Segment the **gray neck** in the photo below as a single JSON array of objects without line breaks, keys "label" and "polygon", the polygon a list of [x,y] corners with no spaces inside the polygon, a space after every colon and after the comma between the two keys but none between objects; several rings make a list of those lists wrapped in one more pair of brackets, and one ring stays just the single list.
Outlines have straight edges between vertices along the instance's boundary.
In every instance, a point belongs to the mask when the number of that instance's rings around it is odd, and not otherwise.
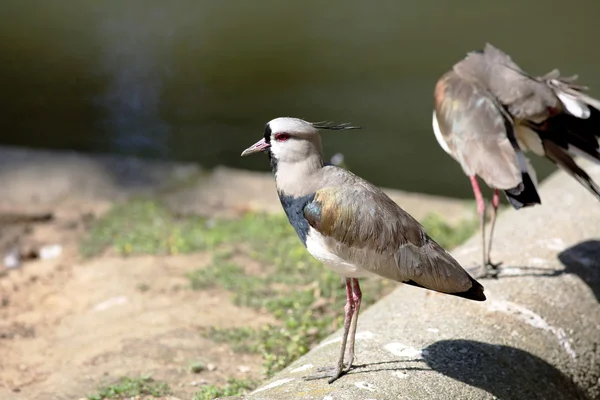
[{"label": "gray neck", "polygon": [[313,193],[318,189],[318,185],[320,181],[321,173],[323,166],[323,160],[321,154],[312,154],[301,161],[295,162],[283,162],[279,161],[275,173],[275,179],[277,188],[280,193],[293,196],[302,196]]}]

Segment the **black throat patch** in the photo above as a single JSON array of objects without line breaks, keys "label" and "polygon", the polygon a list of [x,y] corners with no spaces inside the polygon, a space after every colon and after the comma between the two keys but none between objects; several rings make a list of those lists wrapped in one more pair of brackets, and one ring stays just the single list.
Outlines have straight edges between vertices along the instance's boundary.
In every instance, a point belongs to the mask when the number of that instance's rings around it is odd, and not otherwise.
[{"label": "black throat patch", "polygon": [[315,194],[305,195],[307,196],[296,197],[284,194],[278,191],[278,193],[281,203],[290,223],[294,228],[300,239],[306,248],[306,240],[309,228],[309,224],[304,215],[304,209],[307,204],[313,201]]},{"label": "black throat patch", "polygon": [[272,131],[270,126],[268,122],[265,126],[264,135],[264,139],[267,144],[270,144],[271,140]]},{"label": "black throat patch", "polygon": [[[277,160],[272,153],[272,152],[269,147],[266,152],[269,158],[271,168],[274,174],[277,172]],[[270,126],[268,122],[265,126],[264,135],[264,140],[267,144],[271,144],[271,139],[272,131]]]}]

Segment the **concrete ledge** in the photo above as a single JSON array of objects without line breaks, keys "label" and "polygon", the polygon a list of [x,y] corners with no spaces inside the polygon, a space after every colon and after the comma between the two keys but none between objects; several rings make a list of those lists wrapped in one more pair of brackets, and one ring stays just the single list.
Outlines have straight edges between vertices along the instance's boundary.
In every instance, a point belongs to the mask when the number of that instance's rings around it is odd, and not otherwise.
[{"label": "concrete ledge", "polygon": [[[317,367],[333,364],[336,360],[341,332],[336,332],[317,347],[249,395],[247,399],[317,399],[321,400],[356,399],[599,399],[600,392],[600,204],[574,180],[562,173],[556,173],[543,184],[541,191],[543,205],[520,211],[508,210],[500,216],[497,227],[493,259],[505,262],[503,272],[497,280],[483,280],[488,300],[482,304],[403,285],[363,313],[358,322],[356,367],[330,386],[326,381],[303,381],[302,376],[313,374]],[[467,268],[479,260],[479,237],[475,236],[453,253]],[[583,163],[595,180],[600,180],[600,167]]]}]

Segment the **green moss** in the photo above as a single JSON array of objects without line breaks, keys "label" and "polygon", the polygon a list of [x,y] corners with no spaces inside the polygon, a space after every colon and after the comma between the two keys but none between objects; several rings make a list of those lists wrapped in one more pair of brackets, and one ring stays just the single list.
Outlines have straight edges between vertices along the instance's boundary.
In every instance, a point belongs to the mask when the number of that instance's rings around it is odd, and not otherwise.
[{"label": "green moss", "polygon": [[157,397],[164,396],[170,394],[171,390],[167,384],[162,382],[158,382],[149,377],[142,377],[136,378],[122,377],[117,383],[101,387],[97,394],[89,395],[88,400],[117,399],[123,399],[143,395]]},{"label": "green moss", "polygon": [[198,217],[191,217],[184,219],[177,219],[161,204],[153,200],[137,199],[116,206],[94,223],[86,237],[80,245],[80,250],[83,255],[89,257],[102,253],[105,249],[110,247],[118,253],[123,255],[138,254],[169,254],[188,253],[212,248],[228,238],[231,233],[227,231],[228,225],[215,225],[211,220]]},{"label": "green moss", "polygon": [[202,386],[198,392],[194,396],[192,400],[212,400],[218,397],[227,396],[234,396],[241,395],[253,389],[257,386],[258,382],[253,380],[246,380],[230,379],[226,385],[222,386],[210,385]]},{"label": "green moss", "polygon": [[190,372],[195,373],[199,373],[205,370],[206,368],[203,362],[199,361],[195,361],[189,365],[189,368]]}]

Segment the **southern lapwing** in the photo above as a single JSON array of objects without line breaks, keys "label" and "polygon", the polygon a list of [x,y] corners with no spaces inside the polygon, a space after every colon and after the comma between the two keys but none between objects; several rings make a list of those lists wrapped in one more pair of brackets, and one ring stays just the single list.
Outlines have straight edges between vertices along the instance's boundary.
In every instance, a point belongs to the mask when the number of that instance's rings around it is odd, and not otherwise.
[{"label": "southern lapwing", "polygon": [[[583,93],[588,88],[575,84],[577,77],[561,77],[558,69],[540,77],[530,76],[516,65],[509,56],[490,44],[486,44],[483,50],[470,53],[437,81],[434,93],[433,129],[439,145],[460,164],[465,174],[469,176],[477,204],[480,221],[483,260],[482,267],[484,274],[497,275],[498,264],[492,263],[490,257],[496,213],[500,201],[499,190],[503,191],[514,209],[541,204],[535,171],[522,152],[529,150],[553,162],[576,179],[600,200],[600,188],[574,160],[573,156],[580,155],[600,163],[599,139],[600,133],[600,102]],[[485,237],[485,205],[478,182],[477,175],[493,190],[490,234],[487,252]]]},{"label": "southern lapwing", "polygon": [[[467,273],[454,258],[425,233],[421,225],[377,187],[344,169],[324,163],[319,129],[344,130],[358,128],[347,124],[335,125],[308,122],[295,118],[276,118],[265,125],[264,138],[242,152],[242,156],[265,151],[270,160],[280,201],[291,224],[311,255],[345,278],[347,302],[345,308],[344,330],[340,356],[336,366],[320,369],[324,374],[306,377],[310,379],[330,377],[330,384],[352,366],[357,319],[361,302],[361,291],[357,277],[376,276],[477,301],[485,301],[484,288]],[[348,340],[348,361],[344,366],[344,358]]]}]

